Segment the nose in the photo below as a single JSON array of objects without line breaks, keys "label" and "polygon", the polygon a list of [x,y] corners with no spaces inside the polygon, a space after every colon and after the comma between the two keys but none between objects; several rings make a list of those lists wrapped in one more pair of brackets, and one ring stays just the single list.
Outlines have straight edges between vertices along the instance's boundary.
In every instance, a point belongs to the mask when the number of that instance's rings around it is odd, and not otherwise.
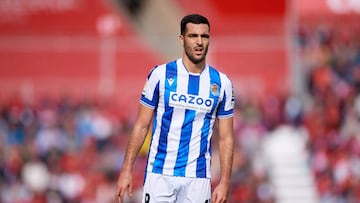
[{"label": "nose", "polygon": [[200,45],[203,44],[203,38],[200,36],[196,38],[196,43]]}]

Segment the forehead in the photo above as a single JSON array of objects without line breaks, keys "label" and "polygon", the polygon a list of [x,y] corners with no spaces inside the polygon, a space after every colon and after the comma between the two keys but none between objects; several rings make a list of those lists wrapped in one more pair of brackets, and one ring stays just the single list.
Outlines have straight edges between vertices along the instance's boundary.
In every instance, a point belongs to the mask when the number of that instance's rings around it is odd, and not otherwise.
[{"label": "forehead", "polygon": [[186,26],[185,33],[209,33],[209,28],[207,24],[201,24],[187,23]]}]

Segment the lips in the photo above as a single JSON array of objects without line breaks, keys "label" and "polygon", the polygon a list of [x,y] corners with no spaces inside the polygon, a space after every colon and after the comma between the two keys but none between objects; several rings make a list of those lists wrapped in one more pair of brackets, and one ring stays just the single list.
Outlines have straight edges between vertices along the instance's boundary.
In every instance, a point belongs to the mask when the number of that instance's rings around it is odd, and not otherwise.
[{"label": "lips", "polygon": [[202,54],[203,48],[201,47],[197,47],[194,49],[196,54]]}]

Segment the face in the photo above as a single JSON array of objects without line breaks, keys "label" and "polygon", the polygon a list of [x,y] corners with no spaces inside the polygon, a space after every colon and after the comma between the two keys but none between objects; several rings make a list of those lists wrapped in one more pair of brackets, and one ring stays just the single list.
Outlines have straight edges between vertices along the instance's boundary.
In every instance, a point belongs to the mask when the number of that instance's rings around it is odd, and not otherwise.
[{"label": "face", "polygon": [[198,24],[188,23],[186,26],[186,31],[184,35],[180,35],[180,39],[181,43],[184,48],[184,52],[186,56],[192,63],[197,64],[205,61],[205,58],[208,50],[210,34],[209,36],[209,29],[208,25],[204,24]]}]

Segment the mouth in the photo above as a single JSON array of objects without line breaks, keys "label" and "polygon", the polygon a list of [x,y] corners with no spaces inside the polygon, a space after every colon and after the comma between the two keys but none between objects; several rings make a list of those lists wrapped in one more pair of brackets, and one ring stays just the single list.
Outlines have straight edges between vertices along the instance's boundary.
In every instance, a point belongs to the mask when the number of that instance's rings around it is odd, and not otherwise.
[{"label": "mouth", "polygon": [[195,52],[196,55],[201,55],[203,52],[203,48],[201,47],[195,47],[195,50],[194,48]]}]

